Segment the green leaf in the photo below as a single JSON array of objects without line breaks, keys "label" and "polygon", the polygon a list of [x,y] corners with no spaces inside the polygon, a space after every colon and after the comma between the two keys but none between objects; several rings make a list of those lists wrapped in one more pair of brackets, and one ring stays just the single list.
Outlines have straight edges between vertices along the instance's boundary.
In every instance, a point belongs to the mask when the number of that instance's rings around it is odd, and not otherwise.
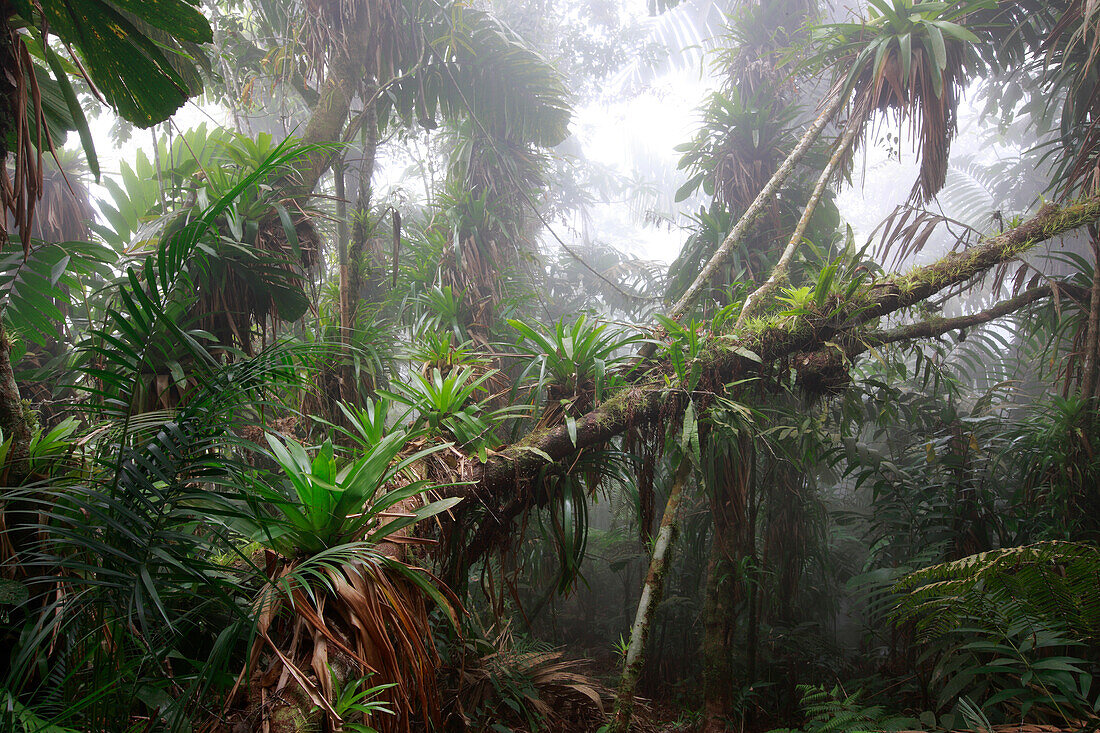
[{"label": "green leaf", "polygon": [[110,0],[113,4],[130,13],[152,26],[167,32],[177,39],[199,44],[213,42],[212,30],[205,16],[194,6],[198,3],[181,0]]},{"label": "green leaf", "polygon": [[868,0],[870,5],[879,10],[882,16],[888,19],[891,24],[896,25],[900,25],[901,21],[897,13],[887,0]]},{"label": "green leaf", "polygon": [[[932,22],[925,21],[924,24],[928,32],[928,37],[932,45],[932,49],[936,67],[939,72],[943,72],[946,68],[947,64],[947,58],[945,42],[940,28]],[[937,75],[933,73],[933,78]]]},{"label": "green leaf", "polygon": [[732,350],[736,354],[757,363],[762,363],[762,358],[755,352],[747,348],[739,346],[735,346]]},{"label": "green leaf", "polygon": [[[41,7],[52,30],[79,50],[88,73],[109,102],[127,120],[142,127],[148,127],[166,119],[188,99],[190,91],[182,76],[163,54],[176,52],[140,29],[118,9],[103,0],[80,0],[66,3],[56,2],[43,3]],[[178,34],[179,39],[202,43],[213,40],[209,25],[198,11],[180,0],[118,0],[136,21],[158,25],[170,35]],[[184,66],[194,67],[179,56]]]},{"label": "green leaf", "polygon": [[680,447],[684,456],[684,460],[693,455],[691,449],[693,444],[698,446],[698,424],[695,413],[693,402],[689,401],[684,414],[681,436]]},{"label": "green leaf", "polygon": [[47,45],[45,51],[46,60],[63,95],[73,122],[81,142],[87,163],[97,182],[100,182],[101,175],[99,163],[94,144],[86,117],[68,77],[62,60],[54,50]]},{"label": "green leaf", "polygon": [[677,189],[674,199],[675,203],[679,203],[690,197],[698,188],[705,178],[705,173],[698,173]]},{"label": "green leaf", "polygon": [[291,246],[297,261],[301,261],[302,255],[296,228],[286,207],[276,201],[273,205],[277,212],[286,237]]},{"label": "green leaf", "polygon": [[975,44],[980,43],[980,39],[971,31],[959,24],[941,20],[929,20],[926,22],[939,29],[945,34],[960,41]]},{"label": "green leaf", "polygon": [[[934,70],[930,70],[929,75],[932,81],[933,91],[937,98],[942,96],[943,88],[943,82],[942,73],[938,73]],[[935,52],[933,42],[929,36],[922,39],[922,44],[927,54],[934,56]]]},{"label": "green leaf", "polygon": [[530,452],[538,456],[547,462],[552,463],[553,461],[552,457],[544,451],[536,447],[530,446],[516,446],[515,449],[518,450]]},{"label": "green leaf", "polygon": [[898,38],[900,58],[902,69],[902,83],[908,86],[910,78],[912,59],[912,34],[909,31]]}]

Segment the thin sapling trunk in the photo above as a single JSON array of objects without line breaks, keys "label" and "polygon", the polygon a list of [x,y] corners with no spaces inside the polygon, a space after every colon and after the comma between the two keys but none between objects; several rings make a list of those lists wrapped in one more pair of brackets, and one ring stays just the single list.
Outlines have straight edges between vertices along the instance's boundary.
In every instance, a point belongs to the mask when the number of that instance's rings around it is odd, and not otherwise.
[{"label": "thin sapling trunk", "polygon": [[683,491],[691,466],[691,458],[685,455],[681,460],[673,481],[658,533],[655,539],[649,569],[639,602],[624,662],[624,667],[617,695],[613,717],[608,733],[624,733],[628,730],[633,710],[635,689],[645,662],[645,648],[654,615],[663,593],[665,575],[672,546],[678,530],[678,519]]}]

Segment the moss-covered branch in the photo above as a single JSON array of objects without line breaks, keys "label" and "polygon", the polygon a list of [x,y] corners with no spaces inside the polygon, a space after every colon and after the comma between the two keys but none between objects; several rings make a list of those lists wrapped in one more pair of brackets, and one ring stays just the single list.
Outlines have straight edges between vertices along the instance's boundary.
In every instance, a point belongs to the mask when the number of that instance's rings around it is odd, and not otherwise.
[{"label": "moss-covered branch", "polygon": [[[816,350],[829,341],[857,342],[857,331],[875,319],[914,305],[946,288],[966,282],[1048,240],[1100,219],[1100,195],[1063,207],[1047,204],[1036,215],[1018,226],[966,250],[948,255],[937,262],[878,280],[858,290],[849,301],[834,304],[829,315],[809,313],[747,324],[743,331],[713,338],[701,357],[703,384],[722,385],[757,373],[762,366],[798,352]],[[667,366],[657,361],[655,368],[576,421],[575,443],[565,425],[539,431],[492,455],[484,465],[470,460],[463,468],[463,478],[472,482],[456,490],[475,497],[491,512],[470,546],[475,555],[485,551],[494,532],[505,531],[513,519],[534,504],[534,497],[524,488],[546,463],[546,458],[557,461],[577,454],[580,450],[602,444],[632,427],[658,421],[679,390],[666,381]]]},{"label": "moss-covered branch", "polygon": [[870,331],[857,336],[858,341],[845,345],[845,351],[850,358],[873,347],[906,341],[934,338],[950,332],[978,326],[1014,313],[1031,304],[1049,297],[1054,293],[1055,287],[1062,288],[1071,287],[1066,284],[1060,283],[1055,286],[1049,285],[1037,286],[986,309],[973,314],[951,318],[932,319],[906,325],[887,331]]}]

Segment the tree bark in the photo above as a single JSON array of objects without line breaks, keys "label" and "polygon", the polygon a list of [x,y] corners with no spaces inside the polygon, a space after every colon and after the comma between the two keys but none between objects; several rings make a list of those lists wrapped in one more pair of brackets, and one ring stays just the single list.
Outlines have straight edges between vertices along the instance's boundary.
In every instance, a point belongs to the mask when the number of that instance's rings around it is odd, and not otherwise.
[{"label": "tree bark", "polygon": [[713,536],[708,564],[707,592],[704,601],[704,637],[702,646],[704,694],[704,733],[720,733],[727,730],[727,722],[733,713],[735,681],[732,648],[738,602],[746,599],[746,578],[742,575],[743,559],[754,555],[756,534],[753,518],[755,459],[754,436],[742,432],[733,443],[729,438],[722,440],[712,434],[706,459],[710,498]]},{"label": "tree bark", "polygon": [[1082,398],[1087,401],[1092,399],[1095,395],[1098,368],[1097,363],[1100,358],[1100,232],[1094,224],[1089,229],[1091,237],[1091,245],[1094,257],[1086,340],[1083,357],[1083,370],[1080,387]]},{"label": "tree bark", "polygon": [[[331,64],[317,103],[301,137],[302,144],[321,144],[339,141],[348,117],[351,99],[362,80],[362,64],[346,58]],[[297,189],[297,194],[309,196],[338,154],[333,150],[326,149],[311,152],[299,166],[297,182],[290,188]]]},{"label": "tree bark", "polygon": [[[18,487],[27,479],[29,472],[29,447],[32,436],[32,428],[15,380],[10,354],[10,344],[0,312],[0,428],[4,438],[11,441],[2,469],[2,486]],[[37,542],[37,531],[33,528],[38,522],[39,506],[32,496],[6,500],[2,509],[2,527],[5,531],[2,538],[3,554],[14,553],[17,565],[27,571],[27,564]]]},{"label": "tree bark", "polygon": [[5,485],[16,486],[22,483],[28,472],[29,447],[32,435],[32,431],[17,385],[10,356],[11,345],[3,322],[2,314],[0,314],[0,429],[5,439],[11,438],[11,442],[3,468]]},{"label": "tree bark", "polygon": [[649,569],[639,602],[624,663],[624,667],[618,690],[612,722],[608,733],[624,733],[628,730],[633,710],[635,689],[645,661],[645,648],[654,615],[663,593],[664,579],[669,557],[678,531],[678,518],[682,495],[691,467],[691,459],[686,455],[682,457],[674,478],[658,533],[655,539]]},{"label": "tree bark", "polygon": [[870,331],[858,335],[858,340],[844,343],[845,353],[849,359],[863,353],[872,347],[905,341],[933,338],[951,332],[980,325],[1016,312],[1029,305],[1052,296],[1055,289],[1071,291],[1078,288],[1071,283],[1059,282],[1052,285],[1043,285],[1034,287],[978,313],[948,319],[938,318],[905,325],[889,331]]},{"label": "tree bark", "polygon": [[[368,227],[372,194],[372,181],[378,142],[376,107],[371,103],[365,112],[362,132],[363,156],[358,167],[359,177],[357,199],[350,243],[347,249],[345,266],[342,270],[341,289],[341,338],[345,351],[345,363],[341,371],[341,398],[345,403],[359,405],[359,383],[356,377],[354,361],[351,349],[363,286],[362,267],[370,232]],[[373,96],[373,87],[368,87],[365,97],[369,99]]]},{"label": "tree bark", "polygon": [[733,704],[733,666],[730,651],[731,631],[733,623],[732,592],[729,586],[733,571],[723,551],[721,540],[715,530],[709,554],[703,612],[704,636],[702,646],[704,707],[704,733],[722,733],[728,729],[726,723]]}]

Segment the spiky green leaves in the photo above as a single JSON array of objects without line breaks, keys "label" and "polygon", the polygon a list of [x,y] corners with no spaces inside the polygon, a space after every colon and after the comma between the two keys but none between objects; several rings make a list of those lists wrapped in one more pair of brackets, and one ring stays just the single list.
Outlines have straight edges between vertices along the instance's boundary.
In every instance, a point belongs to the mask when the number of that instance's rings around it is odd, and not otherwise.
[{"label": "spiky green leaves", "polygon": [[[412,524],[451,508],[462,499],[454,498],[430,503],[411,511],[390,512],[394,507],[435,487],[427,480],[409,480],[411,466],[421,459],[446,447],[439,445],[401,457],[410,438],[406,432],[396,431],[383,437],[357,460],[343,467],[338,466],[332,443],[327,440],[311,457],[302,445],[291,439],[281,439],[269,434],[265,436],[273,458],[286,480],[286,484],[270,486],[259,481],[250,488],[257,501],[253,514],[230,517],[229,523],[248,536],[288,557],[307,556],[353,542],[363,541],[375,545]],[[274,508],[274,514],[264,511],[262,503]]]},{"label": "spiky green leaves", "polygon": [[975,46],[981,39],[964,25],[968,16],[977,11],[995,8],[994,0],[970,0],[966,2],[914,2],[910,0],[870,0],[869,17],[861,23],[840,23],[820,27],[815,39],[820,51],[809,63],[833,65],[843,76],[837,87],[845,97],[852,94],[853,119],[848,124],[864,125],[876,111],[894,110],[909,118],[921,160],[920,176],[913,189],[912,198],[928,201],[944,186],[951,142],[956,132],[956,109],[959,93],[977,62]]}]

